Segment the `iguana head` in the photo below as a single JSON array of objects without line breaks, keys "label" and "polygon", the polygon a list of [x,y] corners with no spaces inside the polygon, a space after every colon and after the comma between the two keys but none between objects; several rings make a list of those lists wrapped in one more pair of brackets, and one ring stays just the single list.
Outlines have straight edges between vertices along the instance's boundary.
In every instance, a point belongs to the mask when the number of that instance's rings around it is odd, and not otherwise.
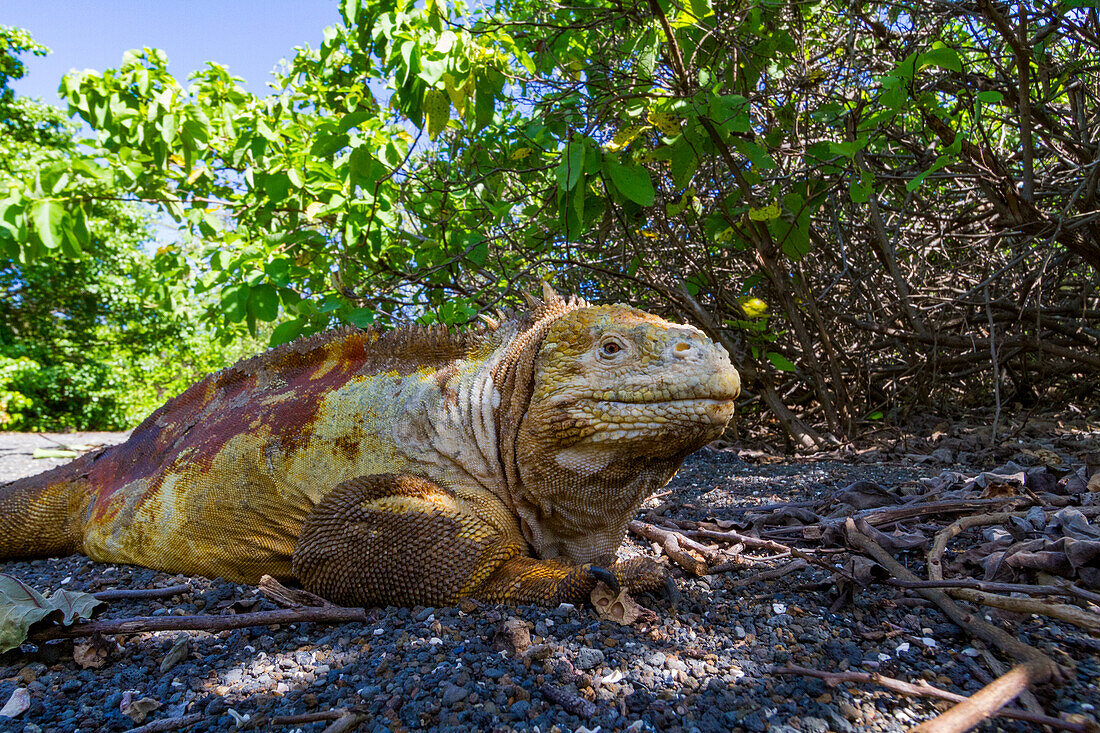
[{"label": "iguana head", "polygon": [[741,381],[725,349],[697,330],[624,305],[583,306],[563,312],[547,326],[534,358],[532,390],[515,438],[515,476],[519,479],[511,492],[527,539],[541,557],[562,557],[578,562],[607,560],[621,542],[627,523],[640,504],[675,473],[684,457],[720,435],[732,416]]}]

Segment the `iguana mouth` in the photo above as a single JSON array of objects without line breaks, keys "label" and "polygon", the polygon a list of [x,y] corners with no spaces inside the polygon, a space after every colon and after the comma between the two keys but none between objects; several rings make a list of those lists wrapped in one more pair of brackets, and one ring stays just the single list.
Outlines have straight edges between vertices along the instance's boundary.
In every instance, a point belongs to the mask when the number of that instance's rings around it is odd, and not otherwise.
[{"label": "iguana mouth", "polygon": [[667,399],[635,399],[631,400],[623,399],[615,399],[609,400],[595,399],[590,401],[603,404],[628,405],[644,405],[648,406],[667,405],[679,405],[691,403],[706,404],[713,404],[718,405],[733,402],[733,398],[717,396],[698,396],[696,397],[686,397]]},{"label": "iguana mouth", "polygon": [[639,400],[589,400],[583,409],[598,431],[610,432],[629,431],[660,432],[692,425],[710,425],[725,424],[732,416],[734,409],[734,399],[725,397],[684,397],[675,399]]},{"label": "iguana mouth", "polygon": [[657,406],[664,404],[671,405],[731,403],[740,393],[740,382],[737,373],[731,370],[717,373],[708,378],[696,378],[677,384],[640,385],[636,388],[616,389],[592,392],[588,397],[591,402],[609,404]]}]

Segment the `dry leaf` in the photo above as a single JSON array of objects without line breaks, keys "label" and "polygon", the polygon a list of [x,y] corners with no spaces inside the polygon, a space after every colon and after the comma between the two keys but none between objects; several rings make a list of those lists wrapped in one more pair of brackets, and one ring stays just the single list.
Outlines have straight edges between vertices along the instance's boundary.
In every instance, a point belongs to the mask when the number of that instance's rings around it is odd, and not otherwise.
[{"label": "dry leaf", "polygon": [[864,480],[857,480],[836,494],[835,499],[840,503],[846,504],[856,510],[861,510],[897,504],[901,501],[900,497],[875,482]]},{"label": "dry leaf", "polygon": [[161,703],[155,699],[150,697],[141,698],[140,700],[133,700],[132,693],[128,692],[123,695],[120,705],[121,712],[132,720],[135,724],[141,724],[146,718],[149,713],[161,707]]},{"label": "dry leaf", "polygon": [[33,459],[66,458],[74,458],[79,455],[77,451],[70,450],[35,448],[32,457]]},{"label": "dry leaf", "polygon": [[1063,464],[1062,458],[1052,451],[1045,448],[1038,448],[1032,449],[1024,448],[1019,451],[1025,455],[1031,457],[1048,466],[1055,466]]},{"label": "dry leaf", "polygon": [[31,626],[53,614],[61,614],[64,625],[70,625],[76,620],[90,617],[93,608],[103,603],[90,594],[77,591],[56,590],[47,598],[26,583],[6,574],[0,574],[0,652],[8,651],[21,645],[26,638]]},{"label": "dry leaf", "polygon": [[30,704],[30,698],[29,693],[26,688],[16,688],[7,702],[0,711],[0,717],[13,718],[17,717],[29,708]]},{"label": "dry leaf", "polygon": [[118,647],[116,642],[109,640],[100,634],[95,634],[86,642],[75,643],[73,650],[74,661],[83,668],[89,668],[98,669],[104,666]]},{"label": "dry leaf", "polygon": [[993,498],[1012,497],[1018,495],[1018,487],[1006,482],[994,481],[990,481],[981,494],[981,498]]},{"label": "dry leaf", "polygon": [[616,596],[604,583],[600,582],[596,586],[590,596],[591,601],[601,619],[608,619],[624,625],[632,625],[639,621],[646,622],[656,621],[657,617],[654,612],[639,605],[623,590]]},{"label": "dry leaf", "polygon": [[185,659],[189,652],[189,646],[188,639],[185,637],[178,640],[170,649],[162,660],[159,668],[161,675],[168,671],[177,664]]},{"label": "dry leaf", "polygon": [[1088,492],[1100,492],[1100,471],[1096,471],[1088,480],[1087,487]]}]

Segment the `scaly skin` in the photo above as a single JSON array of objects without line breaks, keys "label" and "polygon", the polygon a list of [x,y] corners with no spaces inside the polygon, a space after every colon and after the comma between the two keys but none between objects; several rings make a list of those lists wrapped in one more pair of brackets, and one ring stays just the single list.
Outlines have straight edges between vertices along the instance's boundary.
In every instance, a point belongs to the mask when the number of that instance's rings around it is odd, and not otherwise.
[{"label": "scaly skin", "polygon": [[93,559],[255,583],[264,574],[300,581],[305,588],[343,604],[446,605],[468,596],[493,601],[553,603],[582,600],[600,578],[637,590],[657,586],[664,573],[650,561],[614,562],[627,523],[642,502],[672,477],[685,456],[719,435],[732,416],[740,381],[724,350],[698,331],[625,306],[592,306],[548,292],[528,313],[465,335],[411,328],[385,334],[349,329],[313,337],[269,352],[206,378],[150,416],[126,441],[46,473],[0,487],[0,559],[84,552]]}]

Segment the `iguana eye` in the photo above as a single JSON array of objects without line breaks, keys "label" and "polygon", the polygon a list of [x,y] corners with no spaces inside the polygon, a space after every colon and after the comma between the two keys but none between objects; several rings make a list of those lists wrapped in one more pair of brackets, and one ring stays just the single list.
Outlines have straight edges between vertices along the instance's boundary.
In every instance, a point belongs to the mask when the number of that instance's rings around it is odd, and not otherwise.
[{"label": "iguana eye", "polygon": [[607,341],[602,345],[601,350],[602,355],[607,356],[613,356],[623,349],[622,345],[615,341]]}]

